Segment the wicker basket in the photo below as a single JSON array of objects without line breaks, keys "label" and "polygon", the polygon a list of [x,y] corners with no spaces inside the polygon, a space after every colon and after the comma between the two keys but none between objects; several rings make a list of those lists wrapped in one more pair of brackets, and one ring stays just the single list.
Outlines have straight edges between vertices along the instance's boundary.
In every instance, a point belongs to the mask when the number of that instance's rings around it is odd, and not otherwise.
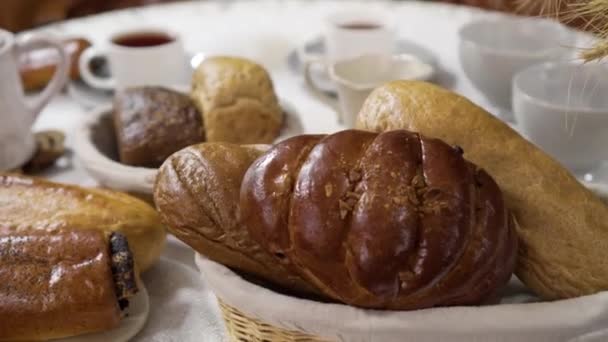
[{"label": "wicker basket", "polygon": [[220,300],[219,304],[231,342],[289,342],[293,341],[302,342],[329,342],[331,341],[296,331],[292,331],[272,326],[257,319],[251,318],[244,314],[236,308],[232,307]]},{"label": "wicker basket", "polygon": [[[461,342],[494,340],[511,341],[608,341],[608,292],[566,300],[543,303],[531,295],[515,277],[504,291],[501,304],[478,307],[463,307],[439,308],[406,312],[365,310],[344,305],[323,303],[289,296],[275,292],[247,281],[228,268],[196,254],[196,263],[205,281],[217,297],[231,342],[369,342],[442,341]],[[608,186],[603,185],[585,184],[590,188],[608,203]],[[595,338],[599,335],[600,339],[585,339],[589,336]]]},{"label": "wicker basket", "polygon": [[403,312],[364,310],[336,304],[320,303],[279,294],[244,280],[230,269],[197,255],[196,263],[208,285],[218,298],[230,342],[400,342],[413,341],[420,342],[441,341],[460,342],[496,340],[505,341],[578,341],[578,337],[600,334],[602,339],[593,339],[589,341],[608,341],[608,292],[603,292],[595,295],[547,303],[540,302],[526,294],[522,285],[515,280],[510,285],[504,295],[502,304],[480,307],[465,307],[443,308]]}]

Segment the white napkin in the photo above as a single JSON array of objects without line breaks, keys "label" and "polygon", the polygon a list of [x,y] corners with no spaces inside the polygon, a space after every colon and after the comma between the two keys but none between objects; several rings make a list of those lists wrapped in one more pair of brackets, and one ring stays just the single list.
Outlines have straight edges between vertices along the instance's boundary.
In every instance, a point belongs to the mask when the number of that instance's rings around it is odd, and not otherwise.
[{"label": "white napkin", "polygon": [[218,342],[225,340],[224,332],[225,328],[219,312],[216,298],[201,279],[199,274],[193,267],[193,252],[171,237],[165,251],[159,263],[146,272],[143,276],[150,298],[150,313],[146,324],[143,329],[132,341],[137,342],[187,342],[191,341]]}]

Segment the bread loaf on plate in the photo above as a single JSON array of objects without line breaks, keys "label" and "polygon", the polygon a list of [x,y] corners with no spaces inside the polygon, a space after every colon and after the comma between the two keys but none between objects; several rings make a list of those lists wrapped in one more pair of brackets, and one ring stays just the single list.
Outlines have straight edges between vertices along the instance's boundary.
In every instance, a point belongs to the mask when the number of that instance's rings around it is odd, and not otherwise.
[{"label": "bread loaf on plate", "polygon": [[138,291],[132,256],[124,236],[119,233],[106,234],[100,230],[74,229],[64,229],[50,232],[40,230],[7,234],[0,234],[0,341],[25,341],[54,339],[107,330],[116,327],[121,321],[122,309],[128,306],[128,300]]},{"label": "bread loaf on plate", "polygon": [[396,129],[407,129],[460,146],[465,150],[465,157],[489,172],[504,192],[507,206],[512,212],[517,222],[520,243],[518,263],[516,274],[527,286],[546,299],[568,298],[591,294],[608,289],[608,208],[597,196],[587,189],[568,171],[557,162],[504,123],[462,96],[428,83],[411,81],[398,81],[389,83],[375,90],[367,99],[358,117],[357,127],[378,132]]},{"label": "bread loaf on plate", "polygon": [[489,299],[507,282],[513,272],[517,242],[512,222],[503,202],[501,191],[489,175],[464,159],[460,149],[407,131],[398,131],[381,134],[358,131],[345,131],[330,135],[304,135],[285,140],[263,154],[250,148],[224,144],[203,144],[180,151],[165,162],[158,177],[155,192],[157,208],[170,230],[205,256],[241,271],[245,271],[284,287],[301,289],[307,286],[327,299],[366,308],[389,309],[415,309],[448,305],[480,304]]},{"label": "bread loaf on plate", "polygon": [[218,56],[205,59],[197,68],[194,74],[192,84],[191,97],[204,118],[206,141],[213,142],[225,142],[241,144],[254,144],[271,143],[277,138],[283,123],[283,113],[274,90],[271,78],[266,70],[262,66],[247,59],[232,57]]},{"label": "bread loaf on plate", "polygon": [[51,232],[66,228],[100,230],[106,232],[120,232],[127,237],[139,271],[143,272],[152,266],[159,258],[165,244],[166,232],[154,208],[141,200],[122,193],[101,189],[86,189],[78,186],[56,183],[36,178],[10,174],[0,175],[0,234],[11,234],[38,230]]}]

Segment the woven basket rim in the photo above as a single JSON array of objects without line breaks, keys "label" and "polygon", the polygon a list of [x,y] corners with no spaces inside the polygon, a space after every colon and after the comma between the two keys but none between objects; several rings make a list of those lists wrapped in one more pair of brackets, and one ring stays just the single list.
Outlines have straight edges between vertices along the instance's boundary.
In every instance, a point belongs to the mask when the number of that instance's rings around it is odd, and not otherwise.
[{"label": "woven basket rim", "polygon": [[523,331],[538,333],[551,332],[552,336],[568,336],[559,334],[570,334],[597,330],[598,326],[608,326],[608,292],[582,297],[552,302],[541,302],[492,305],[480,307],[459,307],[437,308],[414,311],[389,311],[367,310],[340,304],[322,303],[281,294],[245,280],[229,268],[205,258],[197,253],[196,263],[206,282],[219,299],[250,317],[284,329],[303,331],[310,334],[332,338],[342,338],[346,336],[353,336],[353,341],[370,334],[374,333],[374,340],[391,340],[390,336],[402,336],[406,334],[421,336],[436,334],[438,330],[447,335],[476,337],[490,332],[498,334],[519,334]]}]

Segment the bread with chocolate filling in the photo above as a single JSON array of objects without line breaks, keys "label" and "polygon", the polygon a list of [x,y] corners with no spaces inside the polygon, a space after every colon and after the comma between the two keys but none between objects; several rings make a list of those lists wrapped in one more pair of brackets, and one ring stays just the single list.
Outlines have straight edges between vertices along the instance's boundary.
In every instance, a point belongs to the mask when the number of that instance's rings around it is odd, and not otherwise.
[{"label": "bread with chocolate filling", "polygon": [[0,234],[10,234],[40,230],[51,232],[64,228],[83,229],[94,229],[106,232],[118,231],[126,236],[134,255],[138,271],[143,272],[149,268],[159,259],[165,243],[166,233],[158,215],[152,206],[134,197],[116,191],[94,188],[85,188],[73,185],[56,183],[37,178],[13,174],[0,174]]},{"label": "bread with chocolate filling", "polygon": [[123,315],[122,311],[128,304],[128,300],[138,291],[132,256],[126,238],[120,233],[107,234],[98,230],[64,229],[52,232],[39,231],[23,232],[0,236],[0,341],[40,341],[108,330],[117,327]]}]

